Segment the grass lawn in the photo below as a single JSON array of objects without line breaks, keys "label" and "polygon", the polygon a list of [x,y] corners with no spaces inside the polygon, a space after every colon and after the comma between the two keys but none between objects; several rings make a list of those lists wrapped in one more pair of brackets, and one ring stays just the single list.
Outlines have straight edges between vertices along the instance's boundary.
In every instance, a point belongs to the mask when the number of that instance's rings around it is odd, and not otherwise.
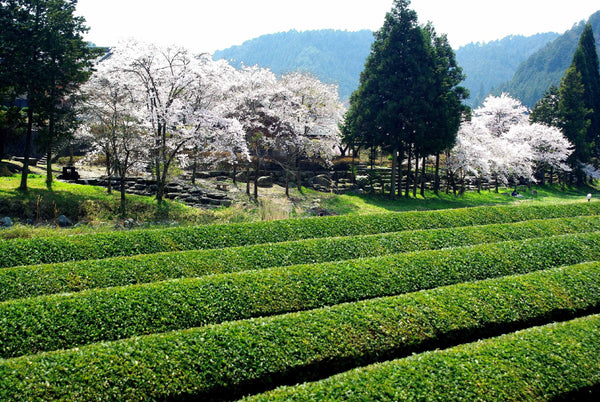
[{"label": "grass lawn", "polygon": [[430,191],[425,193],[425,199],[419,195],[415,198],[409,198],[401,197],[394,199],[381,195],[339,195],[325,199],[323,203],[325,208],[338,214],[365,213],[373,213],[389,211],[426,210],[471,207],[489,205],[531,203],[545,203],[585,202],[587,193],[595,193],[597,188],[567,188],[563,191],[557,186],[535,186],[531,189],[537,191],[536,195],[525,187],[518,189],[523,198],[517,198],[509,196],[512,189],[500,189],[499,194],[493,191],[467,192],[460,196],[441,192],[437,195]]},{"label": "grass lawn", "polygon": [[[9,216],[16,224],[12,229],[0,231],[0,238],[42,236],[45,230],[50,234],[54,233],[58,216],[65,215],[73,221],[86,224],[76,229],[69,229],[69,233],[104,230],[110,230],[121,227],[124,219],[133,219],[137,222],[160,224],[171,223],[188,225],[278,219],[311,215],[314,207],[327,213],[342,215],[414,210],[429,210],[503,204],[584,202],[588,192],[595,194],[598,188],[568,188],[562,192],[559,186],[536,186],[537,195],[524,187],[518,189],[524,198],[510,197],[510,189],[501,189],[499,193],[492,191],[468,192],[460,196],[451,194],[427,192],[425,197],[410,198],[400,197],[394,199],[381,195],[339,195],[306,189],[301,192],[291,188],[291,199],[286,198],[281,187],[276,186],[267,193],[261,188],[258,204],[246,198],[242,187],[235,197],[237,201],[231,207],[212,210],[201,210],[168,200],[160,207],[152,197],[127,195],[127,212],[124,217],[119,214],[120,194],[114,191],[109,195],[103,187],[79,185],[55,181],[51,189],[47,187],[41,170],[36,170],[28,178],[29,191],[25,193],[19,192],[20,174],[0,178],[0,217]],[[44,228],[34,228],[26,223],[33,223]]]}]

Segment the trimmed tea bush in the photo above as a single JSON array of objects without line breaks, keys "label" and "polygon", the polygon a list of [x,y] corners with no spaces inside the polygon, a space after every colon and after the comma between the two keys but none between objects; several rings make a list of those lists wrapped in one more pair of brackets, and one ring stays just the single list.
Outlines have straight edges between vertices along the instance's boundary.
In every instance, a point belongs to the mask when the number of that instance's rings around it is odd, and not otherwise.
[{"label": "trimmed tea bush", "polygon": [[[223,324],[164,334],[133,338],[117,342],[96,344],[80,348],[0,360],[0,400],[128,400],[223,396],[248,391],[244,386],[250,383],[260,388],[273,386],[288,376],[301,381],[369,362],[406,355],[429,346],[439,347],[449,342],[461,342],[596,309],[600,302],[600,264],[595,263],[517,276],[462,284],[399,296],[352,303],[311,311]],[[597,384],[600,340],[599,316],[524,332],[431,355],[450,360],[451,353],[463,353],[454,361],[472,365],[473,369],[466,371],[467,378],[484,382],[491,371],[499,372],[492,378],[505,388],[528,377],[536,384],[541,381],[534,373],[564,375],[564,380],[557,379],[557,387],[567,389],[570,384]],[[454,386],[453,371],[440,372],[436,369],[450,363],[436,362],[425,356],[432,365],[427,371]],[[491,366],[497,360],[512,368],[524,366],[533,358],[534,371],[520,372],[516,369],[506,376],[503,366]],[[487,368],[482,378],[477,378],[480,364]],[[443,392],[448,388],[440,383],[437,392]],[[428,376],[418,375],[414,379],[422,381]],[[475,381],[467,381],[468,386],[475,387]],[[567,373],[572,364],[577,368]],[[403,374],[391,378],[403,378]]]},{"label": "trimmed tea bush", "polygon": [[419,400],[512,401],[565,400],[593,400],[592,393],[597,397],[600,390],[600,316],[596,315],[565,322],[538,327],[474,343],[467,344],[440,351],[428,352],[343,373],[318,382],[283,388],[245,399],[247,401],[309,401],[369,400],[386,401]]},{"label": "trimmed tea bush", "polygon": [[89,343],[180,329],[227,321],[315,308],[346,302],[405,293],[468,281],[535,271],[558,266],[600,259],[600,232],[512,242],[489,244],[436,251],[427,251],[365,259],[236,273],[126,287],[93,290],[70,295],[58,295],[16,300],[0,303],[0,317],[4,317],[0,330],[0,356],[7,357],[77,346]]},{"label": "trimmed tea bush", "polygon": [[596,216],[525,221],[515,223],[428,230],[409,231],[350,237],[313,239],[230,248],[156,254],[34,266],[24,266],[0,269],[0,301],[57,293],[75,292],[87,289],[143,283],[179,278],[266,268],[316,262],[325,262],[383,255],[419,250],[436,249],[486,243],[600,230],[600,219]]},{"label": "trimmed tea bush", "polygon": [[342,216],[236,224],[204,226],[185,228],[90,234],[71,236],[6,240],[0,242],[0,267],[72,261],[172,251],[218,248],[313,238],[372,234],[408,230],[464,226],[522,221],[543,217],[550,218],[600,214],[600,203],[579,203],[538,206],[511,206],[483,207],[436,211],[392,213],[357,216]]}]

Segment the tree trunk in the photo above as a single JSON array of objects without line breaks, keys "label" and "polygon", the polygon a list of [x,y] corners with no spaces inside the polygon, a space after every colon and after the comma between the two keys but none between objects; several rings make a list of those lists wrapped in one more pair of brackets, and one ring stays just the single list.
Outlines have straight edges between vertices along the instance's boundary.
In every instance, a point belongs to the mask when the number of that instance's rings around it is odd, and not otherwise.
[{"label": "tree trunk", "polygon": [[19,190],[25,192],[28,190],[27,184],[27,180],[29,171],[29,160],[31,153],[32,132],[33,126],[33,108],[30,106],[28,109],[27,115],[28,119],[27,126],[25,141],[23,168],[22,172],[20,185]]},{"label": "tree trunk", "polygon": [[288,198],[290,197],[289,192],[289,174],[288,170],[284,168],[285,176],[285,192],[286,198]]},{"label": "tree trunk", "polygon": [[124,217],[126,212],[126,203],[125,182],[125,176],[124,172],[120,172],[120,213],[122,217]]},{"label": "tree trunk", "polygon": [[156,199],[158,204],[161,204],[163,202],[164,190],[165,185],[164,180],[165,178],[162,172],[164,171],[164,166],[163,166],[166,162],[165,154],[166,138],[166,125],[163,123],[159,123],[157,128],[158,132],[158,135],[156,139],[157,150],[157,154],[156,158],[155,163],[157,186]]},{"label": "tree trunk", "polygon": [[197,163],[197,156],[198,148],[194,149],[194,158],[192,168],[192,177],[191,181],[192,185],[195,185],[196,183]]},{"label": "tree trunk", "polygon": [[407,169],[406,174],[405,193],[405,197],[409,199],[409,194],[411,182],[411,172],[412,166],[411,168],[412,158],[412,144],[408,144],[408,152]]},{"label": "tree trunk", "polygon": [[415,149],[415,174],[413,186],[413,198],[417,198],[417,190],[419,183],[419,156],[417,151]]},{"label": "tree trunk", "polygon": [[296,175],[297,189],[300,193],[302,190],[302,175],[300,162],[299,158],[296,158]]},{"label": "tree trunk", "polygon": [[434,187],[434,191],[435,195],[438,195],[439,191],[440,181],[439,173],[440,163],[440,152],[436,153],[435,168]]},{"label": "tree trunk", "polygon": [[398,175],[397,182],[397,193],[398,197],[402,197],[402,177],[403,171],[402,167],[403,163],[403,158],[404,154],[402,148],[397,151],[398,156],[397,169],[397,177]]},{"label": "tree trunk", "polygon": [[355,154],[356,153],[352,152],[351,163],[350,170],[351,168],[351,179],[353,184],[356,184],[356,173],[355,158]]},{"label": "tree trunk", "polygon": [[112,194],[112,177],[111,160],[110,153],[106,151],[106,164],[107,184],[107,192],[108,194]]},{"label": "tree trunk", "polygon": [[233,176],[232,178],[234,186],[238,187],[237,186],[237,164],[235,161],[233,164]]},{"label": "tree trunk", "polygon": [[426,176],[426,159],[424,156],[422,162],[421,182],[421,186],[420,193],[423,198],[425,198],[425,194]]},{"label": "tree trunk", "polygon": [[51,163],[52,155],[52,147],[51,149],[52,144],[49,139],[47,144],[46,151],[46,185],[48,189],[51,189],[53,181],[52,166],[52,161]]},{"label": "tree trunk", "polygon": [[390,195],[393,199],[394,198],[396,193],[396,183],[397,171],[398,153],[396,149],[392,149],[392,165],[391,169],[390,188]]},{"label": "tree trunk", "polygon": [[46,150],[46,185],[48,189],[51,189],[52,184],[53,180],[52,169],[52,161],[51,163],[52,155],[52,147],[54,135],[55,123],[55,118],[54,113],[50,113],[48,130],[48,134]]},{"label": "tree trunk", "polygon": [[246,165],[246,193],[249,197],[250,195],[250,163],[249,161]]},{"label": "tree trunk", "polygon": [[257,155],[256,160],[255,168],[254,187],[254,199],[257,200],[258,200],[258,182],[260,171],[260,159]]}]

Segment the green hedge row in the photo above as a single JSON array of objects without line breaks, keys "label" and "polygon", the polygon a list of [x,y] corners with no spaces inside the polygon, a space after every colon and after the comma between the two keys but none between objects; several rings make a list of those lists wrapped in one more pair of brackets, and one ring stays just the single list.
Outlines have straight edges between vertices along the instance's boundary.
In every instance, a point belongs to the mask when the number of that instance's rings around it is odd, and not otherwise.
[{"label": "green hedge row", "polygon": [[159,252],[217,248],[323,237],[363,235],[406,230],[439,228],[513,222],[533,219],[591,215],[600,215],[600,203],[580,203],[538,206],[511,206],[483,207],[436,211],[392,213],[356,216],[342,216],[222,225],[215,225],[184,228],[91,234],[74,236],[5,240],[0,242],[0,267],[49,263],[155,253]]},{"label": "green hedge row", "polygon": [[588,401],[597,400],[600,390],[600,315],[593,315],[566,322],[531,328],[526,330],[474,343],[462,345],[445,350],[422,353],[399,360],[377,364],[343,373],[321,381],[283,388],[244,399],[246,401],[338,401],[342,400],[377,401],[435,400],[440,401],[538,401],[555,400]]},{"label": "green hedge row", "polygon": [[[117,342],[94,344],[79,348],[0,360],[0,400],[128,400],[225,396],[251,390],[245,387],[272,387],[292,378],[297,381],[325,377],[333,372],[409,354],[427,347],[444,347],[449,343],[458,343],[597,310],[600,305],[600,264],[594,263],[472,283],[467,283],[399,296],[352,303],[311,311],[221,324],[182,331],[132,338]],[[597,319],[593,330],[595,339],[600,338]],[[552,361],[552,350],[546,350],[548,362]],[[595,360],[588,370],[599,370]],[[590,350],[598,356],[597,347]]]},{"label": "green hedge row", "polygon": [[272,315],[376,297],[388,296],[457,283],[539,270],[588,261],[600,260],[600,232],[512,242],[498,243],[434,251],[428,251],[338,262],[297,266],[210,276],[200,278],[94,290],[67,295],[55,295],[9,301],[0,304],[0,357],[10,357],[77,346],[95,342],[118,339],[266,315]]},{"label": "green hedge row", "polygon": [[171,279],[290,265],[351,259],[376,256],[420,250],[438,249],[493,242],[584,232],[600,231],[600,219],[596,216],[525,221],[515,223],[441,229],[397,232],[374,235],[313,239],[230,248],[166,253],[42,265],[13,267],[0,270],[0,301],[66,292],[75,292],[89,289],[152,282]]}]

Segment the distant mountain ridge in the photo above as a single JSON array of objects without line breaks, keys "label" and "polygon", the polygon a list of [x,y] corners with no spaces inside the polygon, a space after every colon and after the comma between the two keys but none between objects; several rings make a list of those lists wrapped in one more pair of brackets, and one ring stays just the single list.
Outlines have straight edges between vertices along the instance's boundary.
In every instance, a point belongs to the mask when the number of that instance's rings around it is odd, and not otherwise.
[{"label": "distant mountain ridge", "polygon": [[257,65],[265,68],[269,68],[278,75],[298,70],[312,73],[324,82],[339,84],[340,99],[346,100],[358,86],[358,80],[373,41],[373,31],[365,30],[354,32],[335,30],[293,31],[264,35],[245,42],[241,45],[218,51],[213,54],[213,60],[224,59],[230,61],[232,65],[239,67],[242,63],[246,65]]},{"label": "distant mountain ridge", "polygon": [[[545,91],[552,85],[559,85],[566,70],[570,66],[582,32],[586,24],[582,21],[566,32],[533,54],[519,66],[511,80],[500,85],[492,92],[496,94],[507,91],[512,96],[519,99],[525,105],[532,107],[542,96]],[[600,10],[591,16],[588,20],[592,25],[598,53],[600,54]]]},{"label": "distant mountain ridge", "polygon": [[485,43],[472,43],[464,46],[455,51],[458,64],[462,67],[467,77],[462,85],[469,89],[470,93],[469,105],[474,106],[480,105],[488,94],[500,85],[511,80],[520,65],[530,56],[561,35],[552,33],[542,33],[527,37],[523,36],[510,36],[497,40]]},{"label": "distant mountain ridge", "polygon": [[[467,104],[477,107],[489,93],[508,92],[528,106],[532,106],[552,83],[557,84],[570,63],[583,27],[581,22],[562,35],[555,33],[542,33],[527,37],[513,36],[485,43],[472,43],[455,50],[458,63],[468,78],[461,84],[470,90],[471,96]],[[360,75],[374,39],[372,31],[366,30],[354,32],[335,30],[293,31],[264,35],[245,42],[241,45],[218,51],[213,54],[213,60],[226,59],[238,68],[241,64],[270,68],[277,75],[292,71],[310,72],[325,82],[338,84],[341,101],[346,101],[358,86]],[[600,47],[600,11],[589,18]]]}]

